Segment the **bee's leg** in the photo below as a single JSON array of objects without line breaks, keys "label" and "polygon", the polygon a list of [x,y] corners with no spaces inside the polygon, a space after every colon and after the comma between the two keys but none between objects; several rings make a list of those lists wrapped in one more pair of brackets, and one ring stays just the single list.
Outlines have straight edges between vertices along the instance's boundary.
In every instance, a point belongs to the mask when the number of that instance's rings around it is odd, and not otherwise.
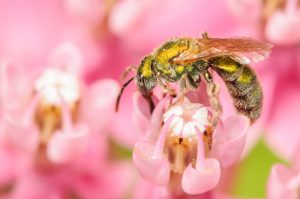
[{"label": "bee's leg", "polygon": [[164,81],[158,73],[157,76],[157,81],[158,83],[161,87],[163,91],[165,97],[166,92],[167,93],[173,98],[175,98],[177,95],[175,90],[166,82],[164,82]]},{"label": "bee's leg", "polygon": [[203,32],[202,35],[203,38],[209,38],[208,33],[207,32]]},{"label": "bee's leg", "polygon": [[198,70],[194,70],[194,71],[188,73],[187,78],[189,84],[191,88],[197,89],[198,88],[201,81],[201,76],[199,71]]},{"label": "bee's leg", "polygon": [[135,71],[137,71],[137,67],[132,65],[133,66],[128,66],[124,71],[122,74],[120,79],[122,80],[120,81],[123,81],[131,71],[137,72]]},{"label": "bee's leg", "polygon": [[188,90],[189,85],[187,81],[188,81],[187,78],[187,76],[185,75],[183,75],[180,80],[180,96],[184,96]]},{"label": "bee's leg", "polygon": [[209,72],[207,71],[203,72],[204,78],[207,84],[207,91],[210,101],[210,103],[212,107],[214,110],[212,122],[213,127],[215,127],[219,118],[219,117],[222,113],[222,106],[219,99],[219,86],[214,83],[212,78]]}]

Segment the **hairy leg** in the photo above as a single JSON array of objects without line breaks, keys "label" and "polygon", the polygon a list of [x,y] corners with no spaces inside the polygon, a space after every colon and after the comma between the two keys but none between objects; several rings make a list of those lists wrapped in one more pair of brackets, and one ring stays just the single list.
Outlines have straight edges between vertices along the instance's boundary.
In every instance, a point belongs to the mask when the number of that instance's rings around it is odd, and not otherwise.
[{"label": "hairy leg", "polygon": [[207,84],[207,91],[210,102],[211,105],[214,110],[212,122],[212,125],[215,127],[219,118],[222,113],[222,106],[219,99],[219,86],[214,83],[212,78],[209,72],[207,71],[205,72],[204,73],[204,78]]}]

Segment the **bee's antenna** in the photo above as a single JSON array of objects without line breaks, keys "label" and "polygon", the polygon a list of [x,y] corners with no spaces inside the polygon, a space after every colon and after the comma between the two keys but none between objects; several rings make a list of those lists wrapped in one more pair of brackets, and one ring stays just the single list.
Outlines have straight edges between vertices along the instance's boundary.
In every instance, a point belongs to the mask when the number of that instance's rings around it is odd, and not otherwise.
[{"label": "bee's antenna", "polygon": [[127,67],[121,76],[121,80],[123,81],[131,71],[135,71],[136,72],[137,71],[137,67],[135,66],[130,66],[128,67]]},{"label": "bee's antenna", "polygon": [[130,83],[133,79],[134,80],[135,77],[133,77],[131,78],[123,84],[121,89],[117,97],[116,103],[115,106],[115,111],[118,112],[120,100],[124,90]]}]

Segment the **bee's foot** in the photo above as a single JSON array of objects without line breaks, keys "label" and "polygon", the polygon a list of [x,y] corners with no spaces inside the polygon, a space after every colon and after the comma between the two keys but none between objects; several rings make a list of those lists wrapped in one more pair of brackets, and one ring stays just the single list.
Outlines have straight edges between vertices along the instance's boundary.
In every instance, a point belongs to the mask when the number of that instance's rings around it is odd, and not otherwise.
[{"label": "bee's foot", "polygon": [[176,98],[177,96],[177,94],[175,93],[170,93],[170,97],[172,98]]}]

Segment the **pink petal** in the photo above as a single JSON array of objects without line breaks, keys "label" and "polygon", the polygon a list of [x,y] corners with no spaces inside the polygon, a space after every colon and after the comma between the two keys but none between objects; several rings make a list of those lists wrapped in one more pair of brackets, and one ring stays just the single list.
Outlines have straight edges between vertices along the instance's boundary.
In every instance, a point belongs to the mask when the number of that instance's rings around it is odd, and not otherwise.
[{"label": "pink petal", "polygon": [[47,178],[50,176],[42,176],[41,174],[30,172],[23,176],[18,177],[18,183],[15,184],[14,191],[11,193],[10,198],[13,199],[27,198],[34,199],[38,199],[42,198],[47,199],[58,199],[63,198],[62,188],[60,190],[59,186],[55,184],[50,182],[51,181]]},{"label": "pink petal", "polygon": [[206,159],[204,165],[205,163],[205,167],[201,170],[198,170],[189,165],[185,170],[182,177],[182,187],[185,192],[189,194],[201,194],[206,192],[215,188],[219,182],[221,173],[220,165],[218,160],[214,159]]},{"label": "pink petal", "polygon": [[269,199],[274,199],[291,198],[295,198],[293,190],[290,189],[289,190],[287,185],[288,181],[292,179],[294,175],[291,171],[284,166],[279,164],[272,166],[272,168],[271,173],[268,180],[267,189],[267,195]]},{"label": "pink petal", "polygon": [[83,173],[77,173],[77,175],[70,179],[68,183],[72,188],[72,190],[75,190],[81,198],[88,199],[114,199],[123,198],[131,193],[128,192],[132,188],[133,182],[135,179],[134,173],[135,174],[134,170],[129,162],[122,162],[118,161],[111,164],[106,163],[105,170],[96,170],[94,174],[88,171],[84,171]]},{"label": "pink petal", "polygon": [[250,123],[249,119],[245,116],[241,115],[235,115],[230,117],[224,121],[224,131],[220,128],[217,129],[212,148],[211,155],[217,158],[220,162],[222,167],[227,167],[238,161],[243,151],[245,144],[246,139],[247,131],[249,127]]},{"label": "pink petal", "polygon": [[91,128],[93,132],[99,132],[108,122],[112,118],[114,111],[115,102],[119,89],[118,83],[114,80],[110,79],[102,79],[92,84],[83,95],[83,98],[80,105],[80,115],[82,121],[88,123]]},{"label": "pink petal", "polygon": [[85,147],[83,151],[80,155],[73,164],[76,165],[77,170],[88,171],[96,171],[103,170],[103,169],[107,164],[107,162],[109,154],[108,138],[104,135],[99,133],[88,133],[88,137],[87,135],[86,140],[87,145]]},{"label": "pink petal", "polygon": [[296,44],[300,42],[300,8],[293,13],[292,14],[283,12],[284,11],[277,11],[271,16],[269,18],[267,22],[265,30],[265,34],[268,40],[276,44],[285,45],[289,45]]},{"label": "pink petal", "polygon": [[6,129],[8,138],[13,145],[19,149],[30,154],[36,153],[35,152],[38,147],[40,141],[39,138],[39,131],[35,125],[31,123],[31,124],[24,125],[20,123],[16,123],[15,121],[8,121],[6,124]]},{"label": "pink petal", "polygon": [[149,130],[147,134],[146,136],[145,134],[144,140],[146,140],[150,142],[153,142],[158,139],[158,137],[163,120],[162,116],[165,110],[165,107],[168,102],[171,99],[169,98],[165,98],[161,100],[160,100],[158,104],[156,106],[152,114],[151,119],[151,125]]},{"label": "pink petal", "polygon": [[136,128],[136,130],[142,134],[148,131],[150,126],[150,116],[151,116],[149,104],[141,95],[139,92],[135,92],[133,96],[133,117],[132,115],[133,120],[133,124]]},{"label": "pink petal", "polygon": [[171,193],[170,192],[166,186],[159,186],[152,183],[142,178],[140,178],[136,186],[136,189],[134,190],[134,194],[133,198],[136,199],[140,199],[144,198],[151,199],[172,199]]},{"label": "pink petal", "polygon": [[55,163],[67,163],[73,161],[82,155],[82,154],[84,150],[87,146],[87,138],[88,130],[86,126],[82,125],[76,125],[72,131],[73,132],[68,132],[56,131],[52,136],[48,144],[47,153],[48,156],[51,161]]},{"label": "pink petal", "polygon": [[15,168],[16,160],[17,159],[16,156],[17,156],[12,150],[2,147],[0,151],[0,162],[1,160],[2,164],[0,164],[0,186],[2,186],[6,184],[7,183],[11,182],[14,178],[16,174]]},{"label": "pink petal", "polygon": [[151,144],[144,142],[140,142],[135,145],[132,158],[135,166],[141,175],[146,179],[155,184],[160,185],[165,185],[169,182],[170,174],[170,168],[168,160],[166,157],[158,158],[152,158],[152,154],[155,146]]}]

